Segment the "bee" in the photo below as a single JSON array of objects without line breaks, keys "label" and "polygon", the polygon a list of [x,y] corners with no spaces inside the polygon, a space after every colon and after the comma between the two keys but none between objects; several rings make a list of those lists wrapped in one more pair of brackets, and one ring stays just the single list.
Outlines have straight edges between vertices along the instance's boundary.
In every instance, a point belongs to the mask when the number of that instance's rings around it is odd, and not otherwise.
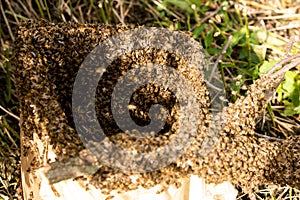
[{"label": "bee", "polygon": [[[259,178],[255,179],[255,173],[264,176],[264,172],[269,170],[279,175],[284,166],[291,168],[291,162],[298,166],[297,162],[293,160],[299,157],[296,150],[299,145],[298,141],[288,140],[286,146],[294,150],[283,150],[279,144],[273,145],[265,139],[254,139],[253,132],[256,119],[262,112],[266,104],[267,90],[273,90],[277,79],[271,80],[263,79],[254,83],[249,89],[247,97],[242,97],[234,104],[230,104],[225,110],[224,124],[221,131],[220,143],[217,147],[213,140],[210,145],[215,146],[213,150],[204,148],[205,156],[198,156],[200,147],[205,137],[201,134],[207,132],[209,121],[213,118],[209,110],[210,101],[208,89],[201,71],[194,67],[187,67],[189,62],[179,56],[165,51],[148,48],[144,49],[133,51],[121,56],[111,67],[112,72],[107,75],[107,81],[103,83],[104,91],[112,91],[116,80],[130,69],[154,62],[170,66],[186,78],[189,86],[193,87],[197,100],[202,107],[200,115],[201,122],[196,140],[186,154],[176,161],[175,167],[169,166],[157,172],[151,172],[143,174],[133,174],[138,176],[137,183],[132,183],[127,174],[120,173],[113,169],[103,167],[87,181],[86,185],[90,184],[98,186],[104,194],[110,195],[106,199],[112,199],[111,191],[124,191],[137,189],[139,185],[149,188],[164,182],[165,186],[156,193],[160,193],[169,185],[173,185],[177,188],[181,187],[180,179],[192,173],[205,177],[212,182],[227,178],[244,186],[248,192],[247,187],[252,188],[257,187]],[[129,29],[121,26],[103,26],[70,24],[62,23],[57,25],[51,24],[46,25],[39,23],[29,25],[30,29],[24,27],[22,32],[25,42],[16,42],[22,51],[22,46],[34,45],[36,51],[22,52],[16,57],[21,62],[16,64],[18,71],[17,81],[20,89],[20,98],[27,102],[36,103],[37,107],[32,111],[24,105],[20,113],[28,118],[21,127],[25,136],[22,142],[24,156],[38,152],[38,148],[31,144],[33,130],[38,133],[44,145],[53,144],[53,150],[59,160],[67,160],[72,157],[79,156],[79,152],[85,148],[71,122],[71,87],[77,72],[84,58],[95,46],[108,37]],[[164,134],[158,137],[142,140],[136,140],[125,135],[117,135],[113,132],[111,137],[117,146],[129,150],[130,147],[144,149],[140,148],[146,146],[152,149],[168,143],[180,126],[178,119],[182,112],[177,104],[175,104],[168,119],[171,128],[170,135]],[[166,104],[170,104],[172,93],[156,86],[152,88],[148,85],[137,92],[132,98],[138,103],[127,106],[145,121],[147,114],[143,109],[139,110],[139,106],[152,101],[157,104],[161,98],[166,99]],[[111,127],[112,115],[109,107],[103,108],[99,106],[99,113],[104,113],[104,126]],[[40,157],[35,156],[32,162],[33,168],[41,165]],[[300,178],[288,173],[286,179],[298,178],[295,182]],[[151,97],[143,102],[140,94]],[[194,136],[186,135],[181,140],[188,140]],[[105,99],[102,106],[110,104],[109,99]],[[122,162],[130,165],[132,161],[128,160],[120,160]],[[272,164],[280,169],[277,173],[273,168]],[[162,161],[156,160],[153,164],[157,165]],[[28,73],[29,67],[34,73]],[[29,90],[35,86],[38,90]],[[39,115],[38,123],[34,119]],[[288,157],[291,153],[295,157]],[[116,157],[122,157],[116,153]],[[53,92],[57,90],[58,94]],[[47,154],[46,148],[44,154]],[[39,125],[43,125],[44,129]],[[79,181],[78,177],[75,181]]]},{"label": "bee", "polygon": [[160,189],[156,191],[156,194],[160,194],[164,192],[165,192],[166,188],[165,187],[161,187]]},{"label": "bee", "polygon": [[111,200],[115,197],[113,195],[109,195],[109,196],[104,199],[106,200]]},{"label": "bee", "polygon": [[51,185],[51,189],[55,196],[57,197],[61,197],[61,196],[58,191],[57,191],[53,185]]}]

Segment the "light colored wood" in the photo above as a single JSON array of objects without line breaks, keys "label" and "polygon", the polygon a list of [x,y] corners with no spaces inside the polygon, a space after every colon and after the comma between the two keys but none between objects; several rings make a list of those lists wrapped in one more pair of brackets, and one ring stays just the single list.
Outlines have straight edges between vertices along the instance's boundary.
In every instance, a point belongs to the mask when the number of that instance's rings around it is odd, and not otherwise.
[{"label": "light colored wood", "polygon": [[[211,184],[205,184],[205,180],[193,175],[189,178],[179,180],[181,181],[182,186],[178,189],[173,186],[166,187],[159,185],[149,189],[146,189],[141,187],[137,190],[134,190],[120,194],[113,190],[110,195],[105,195],[98,189],[91,185],[90,184],[87,188],[85,183],[71,179],[63,181],[50,185],[45,173],[47,170],[47,158],[54,161],[56,156],[52,150],[52,146],[47,143],[43,143],[39,138],[36,133],[33,133],[32,147],[37,147],[36,149],[31,151],[24,157],[24,148],[22,144],[21,163],[22,161],[22,183],[24,200],[78,200],[87,199],[92,200],[107,199],[114,196],[113,200],[191,200],[234,200],[237,195],[236,189],[228,182],[219,185]],[[44,160],[45,165],[46,166],[34,171],[27,171],[34,157]],[[165,190],[159,194],[156,193],[162,189]],[[23,136],[23,132],[21,128],[21,139]],[[21,115],[21,123],[23,119]],[[43,150],[48,149],[47,152]]]},{"label": "light colored wood", "polygon": [[51,185],[49,183],[44,172],[44,168],[42,168],[33,173],[23,173],[23,180],[24,198],[25,200],[30,199],[30,194],[32,191],[34,199],[41,200],[77,200],[87,199],[92,200],[107,199],[112,196],[114,200],[134,200],[138,199],[145,200],[214,200],[236,200],[237,192],[233,185],[227,182],[218,185],[212,184],[205,184],[205,180],[193,175],[190,179],[181,179],[182,187],[178,188],[178,189],[173,186],[169,186],[168,188],[163,188],[166,190],[158,194],[156,193],[164,187],[159,185],[149,189],[142,188],[119,194],[114,191],[112,191],[110,195],[105,195],[98,189],[91,185],[86,187],[85,183],[71,179],[67,180]]},{"label": "light colored wood", "polygon": [[91,185],[90,184],[87,188],[83,182],[75,181],[70,179],[65,181],[62,181],[51,186],[49,183],[42,170],[37,172],[38,178],[41,182],[39,193],[40,198],[44,200],[76,200],[89,199],[93,200],[105,199],[109,197],[114,197],[113,200],[134,200],[138,199],[145,200],[189,200],[189,180],[185,179],[181,179],[182,187],[178,188],[178,189],[173,186],[169,186],[168,188],[163,188],[166,190],[157,195],[157,192],[161,190],[164,186],[158,185],[150,189],[146,189],[141,187],[139,189],[126,192],[119,194],[115,191],[111,191],[110,195],[105,195],[98,189]]},{"label": "light colored wood", "polygon": [[[41,179],[37,178],[34,172],[28,171],[30,167],[30,165],[34,158],[34,155],[30,152],[29,151],[25,157],[24,154],[24,148],[23,143],[24,137],[24,133],[21,128],[20,132],[21,140],[21,176],[22,186],[23,196],[24,200],[30,200],[34,198],[35,200],[39,200],[41,199],[39,194],[40,192],[40,187]],[[20,116],[20,124],[22,124],[23,120],[23,118],[21,114]],[[36,141],[32,141],[33,145]]]},{"label": "light colored wood", "polygon": [[236,199],[238,192],[233,185],[229,182],[225,182],[221,184],[207,184],[205,183],[205,179],[199,178],[198,176],[192,175],[190,179],[190,185],[189,200],[232,200]]}]

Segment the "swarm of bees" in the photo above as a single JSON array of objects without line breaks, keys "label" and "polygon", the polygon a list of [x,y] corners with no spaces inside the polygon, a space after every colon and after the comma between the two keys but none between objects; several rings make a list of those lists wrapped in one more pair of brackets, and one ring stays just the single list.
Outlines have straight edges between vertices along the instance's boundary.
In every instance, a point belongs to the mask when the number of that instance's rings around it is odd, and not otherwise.
[{"label": "swarm of bees", "polygon": [[[263,112],[272,92],[281,80],[283,73],[269,77],[263,77],[251,86],[246,96],[239,99],[234,103],[224,108],[220,125],[220,132],[210,134],[208,127],[212,118],[209,110],[210,104],[210,96],[202,74],[195,69],[188,67],[186,61],[174,54],[161,50],[146,48],[128,53],[112,63],[97,87],[97,97],[98,101],[96,109],[97,115],[107,137],[121,148],[134,148],[140,151],[148,151],[168,143],[180,125],[176,122],[180,113],[177,100],[172,91],[161,89],[158,85],[148,84],[138,90],[132,97],[130,110],[133,120],[141,125],[149,123],[148,113],[150,104],[161,104],[167,108],[168,117],[165,125],[161,131],[153,137],[139,140],[120,130],[112,117],[110,106],[110,97],[117,80],[128,70],[135,66],[153,62],[167,65],[179,71],[186,77],[193,88],[200,106],[200,122],[197,136],[186,136],[187,140],[193,139],[192,143],[185,153],[172,163],[155,171],[142,173],[126,172],[101,165],[101,160],[97,159],[89,161],[93,168],[85,168],[83,175],[88,178],[90,183],[102,190],[103,194],[109,194],[113,190],[120,192],[134,190],[141,186],[145,188],[150,188],[158,184],[180,186],[179,179],[195,174],[205,178],[208,183],[220,183],[224,181],[230,181],[233,185],[238,185],[247,193],[255,191],[259,185],[268,183],[287,184],[298,188],[300,184],[300,137],[294,136],[282,142],[257,137],[254,132],[256,122]],[[101,42],[113,35],[129,29],[131,27],[102,25],[63,23],[55,24],[43,21],[32,21],[20,26],[16,43],[16,57],[15,61],[18,92],[20,102],[21,128],[23,133],[21,141],[23,157],[33,156],[31,163],[24,170],[28,172],[33,171],[50,163],[54,167],[73,165],[77,157],[83,157],[88,160],[89,153],[83,155],[85,148],[75,129],[72,113],[72,87],[81,64],[87,55]],[[32,144],[34,135],[46,146],[50,145],[56,157],[51,159],[46,148],[41,151],[37,144]],[[211,138],[212,146],[204,155],[202,145]],[[48,180],[56,181],[50,176]],[[121,162],[131,162],[125,160]],[[62,179],[71,177],[67,176]]]}]

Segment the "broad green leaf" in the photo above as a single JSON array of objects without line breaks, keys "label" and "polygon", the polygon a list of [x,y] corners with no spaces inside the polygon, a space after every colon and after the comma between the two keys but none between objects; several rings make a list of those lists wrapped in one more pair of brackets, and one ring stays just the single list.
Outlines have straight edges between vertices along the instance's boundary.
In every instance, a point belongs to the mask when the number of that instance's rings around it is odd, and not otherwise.
[{"label": "broad green leaf", "polygon": [[206,26],[206,24],[202,24],[202,25],[196,27],[193,31],[193,35],[194,39],[198,38],[198,36],[202,33]]},{"label": "broad green leaf", "polygon": [[289,71],[287,72],[286,72],[285,76],[285,80],[283,84],[283,88],[286,92],[290,94],[295,90],[297,85],[295,84],[296,78],[298,75],[299,74]]},{"label": "broad green leaf", "polygon": [[300,86],[300,80],[299,73],[297,72],[288,71],[285,75],[285,79],[279,86],[277,90],[278,96],[278,100],[284,103],[284,107],[285,107],[283,115],[290,116],[297,114],[300,114],[300,90],[299,92]]},{"label": "broad green leaf", "polygon": [[259,70],[259,74],[260,76],[264,74],[268,71],[277,63],[279,62],[275,60],[273,61],[264,61],[262,65],[260,66]]},{"label": "broad green leaf", "polygon": [[206,48],[209,47],[213,40],[213,37],[214,29],[210,30],[210,31],[206,37],[205,36],[204,43]]},{"label": "broad green leaf", "polygon": [[284,115],[288,116],[292,116],[298,114],[300,114],[300,106],[296,107],[295,106],[294,104],[286,100],[287,101],[284,101],[285,108],[284,113]]},{"label": "broad green leaf", "polygon": [[198,0],[190,0],[191,5],[192,4],[195,4],[198,9],[200,6],[205,6],[201,4],[203,3],[202,2]]},{"label": "broad green leaf", "polygon": [[267,48],[265,45],[259,45],[251,44],[252,49],[255,54],[256,54],[260,61],[265,60]]},{"label": "broad green leaf", "polygon": [[238,44],[240,40],[244,38],[246,33],[246,27],[243,27],[243,28],[233,34],[233,35],[230,46],[232,47],[237,45]]},{"label": "broad green leaf", "polygon": [[207,49],[207,53],[211,55],[216,55],[220,54],[222,50],[215,48],[212,47]]},{"label": "broad green leaf", "polygon": [[186,11],[190,14],[194,13],[193,12],[192,7],[191,9],[191,5],[188,1],[182,0],[165,0],[164,3],[169,4],[171,4],[181,9]]},{"label": "broad green leaf", "polygon": [[260,29],[258,30],[257,30],[252,33],[251,32],[250,38],[250,42],[253,44],[259,44],[263,43],[267,40],[268,34],[269,33],[265,30]]},{"label": "broad green leaf", "polygon": [[248,58],[248,48],[244,46],[245,47],[241,48],[241,50],[239,52],[239,59],[242,60]]}]

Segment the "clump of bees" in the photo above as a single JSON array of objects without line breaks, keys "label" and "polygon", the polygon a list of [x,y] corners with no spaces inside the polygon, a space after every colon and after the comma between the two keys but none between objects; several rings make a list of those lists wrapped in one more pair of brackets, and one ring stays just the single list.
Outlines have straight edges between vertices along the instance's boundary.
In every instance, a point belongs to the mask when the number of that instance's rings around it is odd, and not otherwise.
[{"label": "clump of bees", "polygon": [[[255,191],[259,185],[268,183],[287,184],[298,188],[300,184],[300,137],[294,136],[282,142],[257,137],[254,133],[255,125],[270,98],[269,93],[273,91],[281,80],[283,74],[272,77],[263,77],[251,86],[246,97],[242,97],[233,104],[229,104],[223,111],[218,133],[209,133],[209,128],[212,117],[209,110],[210,104],[210,96],[202,74],[198,70],[188,66],[187,62],[176,55],[159,49],[147,48],[128,53],[114,61],[108,68],[99,82],[97,89],[97,103],[96,110],[98,119],[107,137],[117,145],[124,149],[135,148],[139,151],[148,151],[168,143],[180,125],[177,122],[180,112],[177,100],[173,92],[154,84],[147,84],[134,93],[131,100],[130,111],[132,118],[137,124],[142,125],[149,123],[148,111],[151,104],[162,104],[167,110],[168,115],[166,123],[162,130],[153,137],[139,140],[120,130],[113,118],[110,107],[110,97],[117,81],[127,71],[133,67],[150,63],[157,63],[169,66],[179,71],[189,82],[200,105],[200,116],[197,136],[191,136],[187,135],[185,139],[189,140],[193,139],[191,146],[175,161],[168,165],[155,171],[141,173],[133,172],[126,172],[101,165],[101,160],[96,158],[93,170],[87,170],[84,174],[91,184],[102,190],[103,194],[108,194],[113,190],[120,192],[134,190],[141,186],[145,188],[150,188],[158,184],[180,186],[180,179],[195,174],[205,178],[208,183],[220,183],[224,181],[230,181],[233,185],[238,185],[247,193]],[[15,61],[18,92],[20,102],[21,126],[23,134],[21,141],[23,157],[30,155],[34,157],[26,171],[33,171],[49,163],[63,163],[66,167],[71,159],[82,156],[82,152],[86,151],[84,146],[75,129],[72,113],[72,87],[81,64],[87,55],[101,42],[110,36],[130,29],[130,27],[87,24],[62,23],[56,24],[43,21],[32,21],[20,26],[16,43],[16,57]],[[32,145],[34,132],[44,146],[51,145],[53,152],[57,155],[55,159],[49,157],[46,149],[41,153],[37,146]],[[202,147],[210,138],[212,144],[204,155]]]}]

